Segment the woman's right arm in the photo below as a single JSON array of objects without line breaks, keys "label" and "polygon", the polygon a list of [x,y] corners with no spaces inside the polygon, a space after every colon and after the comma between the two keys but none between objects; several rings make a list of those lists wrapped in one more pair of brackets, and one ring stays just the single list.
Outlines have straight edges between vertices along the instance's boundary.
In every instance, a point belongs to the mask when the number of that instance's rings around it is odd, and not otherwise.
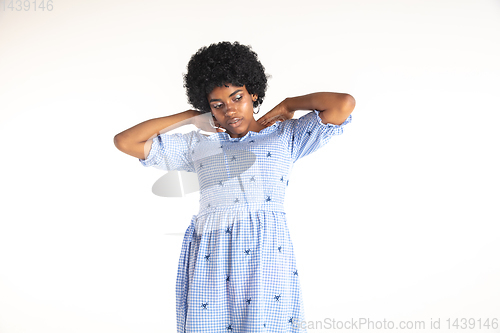
[{"label": "woman's right arm", "polygon": [[168,116],[151,119],[140,123],[130,128],[115,135],[114,140],[115,146],[121,151],[129,155],[142,159],[146,159],[150,150],[153,138],[157,136],[186,124],[191,124],[192,117],[199,115],[199,112],[194,110],[188,110],[183,112]]}]

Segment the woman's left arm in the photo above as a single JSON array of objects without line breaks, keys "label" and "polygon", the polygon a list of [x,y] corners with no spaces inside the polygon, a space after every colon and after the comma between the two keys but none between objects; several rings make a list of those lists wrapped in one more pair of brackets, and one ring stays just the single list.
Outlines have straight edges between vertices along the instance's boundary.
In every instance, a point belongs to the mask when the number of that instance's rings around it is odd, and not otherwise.
[{"label": "woman's left arm", "polygon": [[343,93],[323,92],[319,92],[300,96],[287,98],[283,101],[284,107],[292,113],[297,110],[316,110],[320,111],[319,116],[324,124],[329,123],[336,125],[340,125],[347,119],[354,109],[355,105],[355,100],[351,95]]},{"label": "woman's left arm", "polygon": [[350,94],[327,92],[319,92],[306,95],[288,98],[284,100],[256,121],[263,125],[270,126],[278,120],[283,121],[288,119],[292,119],[296,110],[319,110],[319,116],[324,124],[328,123],[336,125],[341,125],[349,116],[352,112],[355,106],[355,100]]}]

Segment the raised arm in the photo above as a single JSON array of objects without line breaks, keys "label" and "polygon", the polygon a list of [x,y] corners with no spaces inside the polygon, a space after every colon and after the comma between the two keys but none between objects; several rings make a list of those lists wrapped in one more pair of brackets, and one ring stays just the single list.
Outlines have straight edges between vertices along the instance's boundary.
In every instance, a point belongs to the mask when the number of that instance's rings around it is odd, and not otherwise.
[{"label": "raised arm", "polygon": [[341,125],[347,119],[354,109],[355,105],[355,100],[351,95],[343,93],[325,92],[318,92],[300,96],[287,98],[257,121],[266,126],[272,125],[277,120],[291,119],[295,111],[300,110],[316,110],[320,111],[319,115],[323,123],[328,123],[336,125]]},{"label": "raised arm", "polygon": [[151,119],[140,123],[130,128],[115,135],[114,140],[115,146],[121,151],[127,154],[144,160],[148,155],[151,147],[152,139],[157,136],[166,132],[184,125],[193,123],[191,118],[199,115],[199,112],[194,110],[189,110],[183,112],[168,116]]},{"label": "raised arm", "polygon": [[351,95],[343,93],[323,92],[319,92],[306,95],[284,99],[285,105],[288,109],[293,111],[300,110],[316,110],[320,111],[319,115],[323,123],[330,123],[336,125],[341,125],[353,111],[355,106],[355,100]]}]

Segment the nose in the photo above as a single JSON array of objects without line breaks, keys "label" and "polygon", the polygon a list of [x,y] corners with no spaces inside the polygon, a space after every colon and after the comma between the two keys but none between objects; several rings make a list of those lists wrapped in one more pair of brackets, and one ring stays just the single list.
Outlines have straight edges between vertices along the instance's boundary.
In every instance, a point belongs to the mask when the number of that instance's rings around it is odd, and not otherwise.
[{"label": "nose", "polygon": [[235,110],[234,112],[234,107],[232,103],[231,102],[227,104],[226,111],[226,115],[227,115],[231,116],[230,115],[234,114]]}]

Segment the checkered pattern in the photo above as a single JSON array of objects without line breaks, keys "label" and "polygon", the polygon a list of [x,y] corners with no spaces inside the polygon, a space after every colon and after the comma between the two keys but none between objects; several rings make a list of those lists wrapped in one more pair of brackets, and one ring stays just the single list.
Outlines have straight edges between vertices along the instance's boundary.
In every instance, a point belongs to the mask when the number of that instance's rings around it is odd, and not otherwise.
[{"label": "checkered pattern", "polygon": [[283,207],[286,189],[293,164],[299,159],[315,151],[326,144],[333,136],[343,134],[343,126],[351,122],[351,114],[342,125],[323,124],[316,110],[297,118],[275,123],[257,133],[252,131],[240,138],[232,138],[226,133],[215,133],[205,137],[199,130],[183,134],[162,134],[154,138],[148,158],[139,161],[145,166],[152,166],[165,170],[181,170],[197,173],[200,187],[200,207],[197,215],[193,215],[191,222],[185,233],[180,256],[176,286],[177,332],[227,332],[240,333],[263,332],[307,332],[299,323],[305,320],[301,289],[296,261]]}]

